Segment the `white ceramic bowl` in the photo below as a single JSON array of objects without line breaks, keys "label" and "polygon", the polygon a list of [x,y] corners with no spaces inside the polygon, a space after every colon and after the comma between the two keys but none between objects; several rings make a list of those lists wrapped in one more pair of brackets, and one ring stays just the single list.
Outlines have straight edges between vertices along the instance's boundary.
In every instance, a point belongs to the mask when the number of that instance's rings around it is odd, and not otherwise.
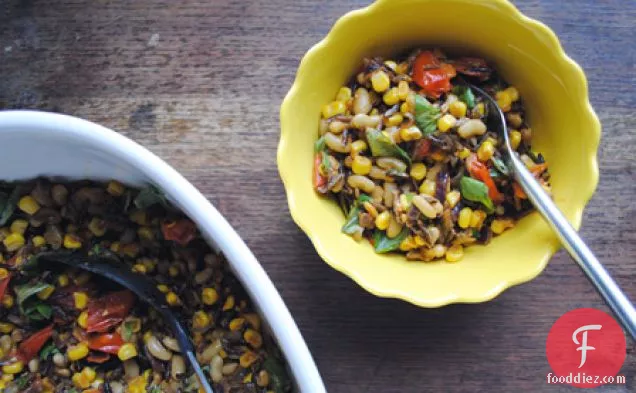
[{"label": "white ceramic bowl", "polygon": [[196,188],[165,162],[135,142],[109,129],[88,121],[64,115],[30,111],[0,111],[0,155],[3,163],[0,167],[0,180],[16,180],[33,178],[37,176],[62,176],[68,178],[94,179],[99,180],[116,179],[127,184],[138,185],[151,183],[162,189],[171,201],[185,212],[198,226],[202,234],[212,247],[226,256],[233,270],[250,295],[273,334],[286,358],[299,391],[321,393],[326,391],[311,355],[296,325],[283,301],[267,275],[243,241],[226,220]]}]

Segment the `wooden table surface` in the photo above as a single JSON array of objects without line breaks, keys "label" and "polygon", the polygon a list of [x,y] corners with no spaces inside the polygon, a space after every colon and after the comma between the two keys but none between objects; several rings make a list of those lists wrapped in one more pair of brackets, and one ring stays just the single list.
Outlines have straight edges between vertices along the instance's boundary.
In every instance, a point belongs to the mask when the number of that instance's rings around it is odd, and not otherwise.
[{"label": "wooden table surface", "polygon": [[[330,392],[356,393],[461,392],[564,392],[576,389],[546,384],[549,369],[545,356],[545,339],[552,324],[561,314],[578,307],[605,307],[577,267],[563,252],[559,252],[542,275],[530,283],[510,289],[489,304],[456,305],[434,310],[420,309],[406,303],[373,297],[322,262],[303,233],[292,223],[274,159],[279,132],[278,109],[282,99],[292,82],[300,59],[309,47],[322,38],[340,15],[366,4],[368,0],[245,0],[239,1],[221,0],[0,0],[0,108],[40,108],[76,115],[111,127],[149,148],[182,173],[209,198],[241,234],[276,284],[306,339]],[[630,296],[636,300],[636,260],[636,183],[636,135],[633,131],[636,120],[636,2],[629,0],[527,0],[515,2],[523,12],[548,24],[558,33],[567,52],[582,65],[588,76],[592,102],[603,123],[604,131],[599,154],[601,178],[597,193],[586,211],[582,234]],[[628,340],[628,358],[620,374],[627,375],[627,385],[599,388],[606,392],[636,391],[636,357]]]}]

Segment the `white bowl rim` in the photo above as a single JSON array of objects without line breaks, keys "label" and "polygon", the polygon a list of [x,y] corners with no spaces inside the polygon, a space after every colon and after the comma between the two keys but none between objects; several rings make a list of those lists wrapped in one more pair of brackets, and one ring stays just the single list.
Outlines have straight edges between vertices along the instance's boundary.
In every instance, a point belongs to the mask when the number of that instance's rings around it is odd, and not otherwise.
[{"label": "white bowl rim", "polygon": [[134,166],[179,205],[197,224],[204,236],[217,244],[211,244],[224,254],[268,323],[288,363],[296,383],[300,391],[321,393],[326,391],[315,363],[303,338],[289,311],[265,271],[239,235],[217,210],[195,187],[173,168],[153,153],[130,139],[110,129],[90,121],[67,115],[29,110],[14,110],[12,111],[0,111],[0,141],[3,133],[12,132],[37,134],[44,132],[53,132],[62,134],[66,137],[81,141],[116,157]]}]

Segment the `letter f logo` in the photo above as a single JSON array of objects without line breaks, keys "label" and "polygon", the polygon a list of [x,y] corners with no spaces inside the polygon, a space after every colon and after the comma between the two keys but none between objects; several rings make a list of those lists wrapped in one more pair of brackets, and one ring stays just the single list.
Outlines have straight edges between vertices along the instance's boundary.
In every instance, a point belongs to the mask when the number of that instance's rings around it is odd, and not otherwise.
[{"label": "letter f logo", "polygon": [[[581,346],[577,348],[577,351],[581,351],[581,362],[578,368],[580,368],[585,364],[586,360],[586,354],[588,350],[595,350],[596,348],[587,345],[588,339],[588,330],[601,330],[602,325],[586,325],[582,326],[575,330],[572,336],[572,339],[575,344],[580,344]],[[577,336],[582,331],[582,338],[581,342],[578,341]]]}]

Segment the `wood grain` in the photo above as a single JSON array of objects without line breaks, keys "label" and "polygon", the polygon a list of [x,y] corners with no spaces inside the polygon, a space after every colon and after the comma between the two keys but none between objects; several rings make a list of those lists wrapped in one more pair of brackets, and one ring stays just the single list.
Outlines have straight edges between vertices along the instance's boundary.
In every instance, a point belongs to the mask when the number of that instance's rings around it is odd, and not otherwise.
[{"label": "wood grain", "polygon": [[[178,169],[214,202],[248,243],[274,281],[291,310],[314,355],[330,392],[358,393],[460,392],[570,392],[576,389],[546,384],[545,338],[553,321],[571,308],[604,306],[579,270],[563,252],[558,253],[538,280],[509,290],[489,304],[457,305],[427,311],[398,301],[375,298],[323,263],[288,214],[284,192],[276,171],[275,154],[279,131],[278,106],[291,84],[300,58],[311,45],[321,39],[341,14],[364,5],[367,1],[253,0],[135,0],[0,0],[0,108],[39,108],[72,114],[110,126],[144,145]],[[636,295],[633,278],[636,273],[636,180],[636,137],[634,133],[636,97],[636,3],[630,0],[582,0],[566,2],[555,0],[527,0],[515,2],[522,11],[555,29],[568,53],[583,66],[588,76],[592,102],[605,128],[599,154],[602,181],[586,212],[582,234],[633,299]],[[627,386],[606,386],[599,391],[624,392],[636,390],[636,358],[630,344],[630,353],[621,373],[627,376]]]}]

